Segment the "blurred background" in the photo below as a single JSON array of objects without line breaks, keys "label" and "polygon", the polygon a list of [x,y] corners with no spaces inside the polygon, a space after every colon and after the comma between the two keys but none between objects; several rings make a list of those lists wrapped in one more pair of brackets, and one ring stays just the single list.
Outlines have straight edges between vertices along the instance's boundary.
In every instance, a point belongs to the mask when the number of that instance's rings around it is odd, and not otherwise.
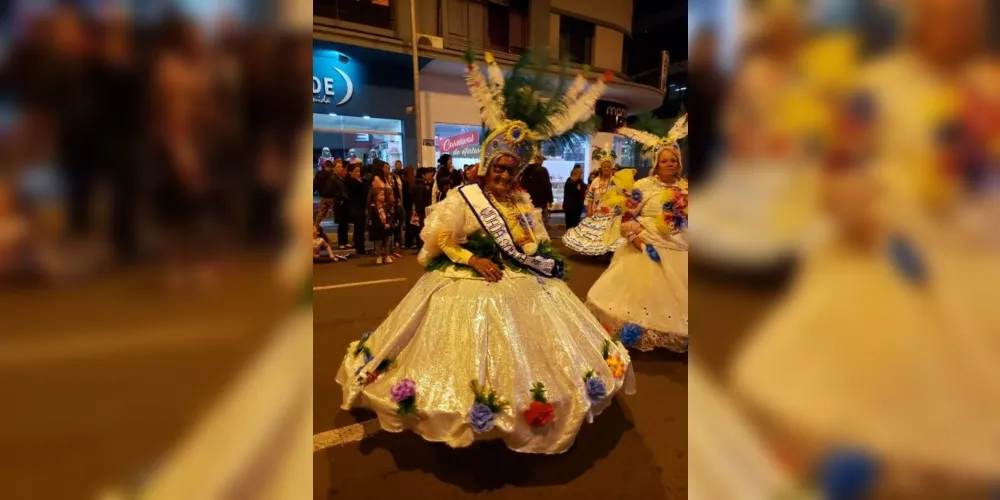
[{"label": "blurred background", "polygon": [[1000,2],[989,0],[834,1],[720,0],[689,3],[689,80],[691,208],[691,316],[694,329],[689,417],[690,490],[698,498],[765,498],[794,493],[830,498],[993,498],[1000,485],[1000,392],[1000,315],[985,297],[995,296],[1000,259],[997,179],[1000,171]]},{"label": "blurred background", "polygon": [[[288,234],[308,234],[285,209],[286,199],[309,193],[295,189],[294,165],[309,162],[310,6],[309,2],[240,0],[160,1],[22,1],[0,3],[0,306],[0,393],[4,400],[0,426],[0,479],[4,498],[94,498],[99,492],[139,492],[137,498],[258,498],[276,467],[260,464],[263,443],[271,443],[267,460],[286,455],[288,443],[308,441],[287,439],[310,414],[308,393],[311,311],[288,327],[296,311],[309,307],[302,297],[309,280],[308,263]],[[303,266],[284,265],[301,253]]]}]

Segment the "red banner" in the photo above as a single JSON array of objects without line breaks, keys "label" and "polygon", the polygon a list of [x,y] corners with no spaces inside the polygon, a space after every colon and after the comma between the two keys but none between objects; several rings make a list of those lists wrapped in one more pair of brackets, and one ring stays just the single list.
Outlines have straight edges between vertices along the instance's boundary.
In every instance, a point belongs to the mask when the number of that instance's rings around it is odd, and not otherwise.
[{"label": "red banner", "polygon": [[465,133],[450,137],[441,139],[438,139],[438,145],[437,149],[443,153],[449,152],[464,148],[471,146],[478,146],[479,142],[478,132],[474,131],[470,131]]}]

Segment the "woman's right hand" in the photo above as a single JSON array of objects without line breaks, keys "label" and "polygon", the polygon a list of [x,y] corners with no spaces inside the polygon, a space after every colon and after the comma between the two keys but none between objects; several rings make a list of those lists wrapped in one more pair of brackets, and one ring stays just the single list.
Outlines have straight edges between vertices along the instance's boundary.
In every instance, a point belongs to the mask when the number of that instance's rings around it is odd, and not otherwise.
[{"label": "woman's right hand", "polygon": [[503,271],[493,262],[491,260],[479,257],[472,257],[469,261],[469,265],[475,269],[481,276],[489,282],[499,282],[503,276]]}]

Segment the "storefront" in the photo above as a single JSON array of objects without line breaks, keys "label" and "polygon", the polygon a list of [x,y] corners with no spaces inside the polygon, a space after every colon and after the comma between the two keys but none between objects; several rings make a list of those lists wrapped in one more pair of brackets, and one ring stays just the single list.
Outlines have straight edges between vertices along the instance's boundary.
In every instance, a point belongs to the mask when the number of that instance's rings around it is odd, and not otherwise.
[{"label": "storefront", "polygon": [[412,109],[414,96],[411,59],[401,54],[329,42],[314,41],[312,92],[313,100],[314,160],[318,158],[323,148],[329,148],[333,156],[348,159],[353,158],[369,166],[375,158],[391,163],[398,160],[406,164],[416,160],[415,118],[408,110]]}]

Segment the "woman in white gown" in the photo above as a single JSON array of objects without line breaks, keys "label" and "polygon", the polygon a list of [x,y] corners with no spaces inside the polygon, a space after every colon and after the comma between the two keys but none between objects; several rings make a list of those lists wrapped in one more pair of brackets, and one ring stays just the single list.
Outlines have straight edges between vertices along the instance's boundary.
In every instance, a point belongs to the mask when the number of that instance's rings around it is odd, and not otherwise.
[{"label": "woman in white gown", "polygon": [[604,80],[586,88],[586,80],[580,75],[564,97],[564,113],[535,124],[517,120],[526,115],[496,97],[513,92],[533,92],[516,68],[507,80],[524,86],[517,89],[506,88],[500,68],[487,56],[489,80],[470,62],[466,80],[491,133],[483,141],[477,182],[459,187],[431,211],[421,237],[426,242],[418,259],[429,269],[379,327],[350,344],[336,378],[344,391],[343,409],[365,407],[375,412],[383,429],[394,433],[410,429],[427,440],[464,448],[477,440],[502,439],[508,448],[523,453],[558,454],[570,449],[581,426],[610,405],[614,395],[623,388],[631,392],[634,379],[627,350],[611,342],[601,325],[563,282],[563,261],[552,249],[540,215],[526,195],[516,191],[516,179],[539,140],[552,140],[552,134],[581,129],[578,124],[593,114],[594,103],[605,87]]},{"label": "woman in white gown", "polygon": [[[987,206],[977,202],[989,197],[973,196],[952,174],[964,165],[952,165],[951,145],[941,148],[942,125],[951,120],[939,104],[953,101],[955,88],[943,76],[909,54],[900,54],[873,66],[864,80],[863,118],[855,116],[847,144],[865,143],[877,145],[863,171],[855,167],[828,176],[829,204],[838,228],[833,240],[810,254],[790,295],[750,337],[735,360],[734,383],[745,398],[798,447],[808,442],[805,459],[815,450],[844,444],[864,448],[897,469],[945,477],[959,484],[997,484],[1000,480],[1000,352],[994,302],[982,294],[995,295],[1000,248],[987,242],[999,233],[994,216],[992,226],[968,225],[968,215]],[[914,22],[926,27],[940,17],[918,12]]]},{"label": "woman in white gown", "polygon": [[650,176],[635,182],[621,227],[621,234],[630,242],[617,250],[609,267],[594,284],[587,296],[587,305],[609,330],[626,345],[645,351],[659,347],[686,353],[688,344],[688,248],[686,240],[688,189],[686,180],[681,175],[681,155],[677,143],[686,133],[686,116],[681,118],[665,139],[630,129],[620,129],[620,133],[645,143],[654,152],[655,164]]},{"label": "woman in white gown", "polygon": [[614,252],[626,243],[620,234],[622,212],[602,203],[605,193],[615,190],[614,177],[616,154],[610,147],[606,148],[596,147],[591,155],[594,163],[600,166],[600,176],[592,182],[585,195],[586,217],[579,225],[566,231],[561,240],[568,248],[584,255],[599,256]]},{"label": "woman in white gown", "polygon": [[804,161],[800,126],[790,121],[807,109],[802,104],[803,81],[797,66],[801,26],[800,14],[795,7],[770,7],[759,25],[765,29],[756,36],[755,44],[729,92],[724,115],[726,142],[722,162],[715,176],[704,185],[694,186],[693,196],[697,206],[697,222],[688,235],[698,261],[737,269],[766,270],[781,268],[796,256],[806,236],[807,225],[813,214],[808,205],[809,182],[813,182],[814,174]]}]

